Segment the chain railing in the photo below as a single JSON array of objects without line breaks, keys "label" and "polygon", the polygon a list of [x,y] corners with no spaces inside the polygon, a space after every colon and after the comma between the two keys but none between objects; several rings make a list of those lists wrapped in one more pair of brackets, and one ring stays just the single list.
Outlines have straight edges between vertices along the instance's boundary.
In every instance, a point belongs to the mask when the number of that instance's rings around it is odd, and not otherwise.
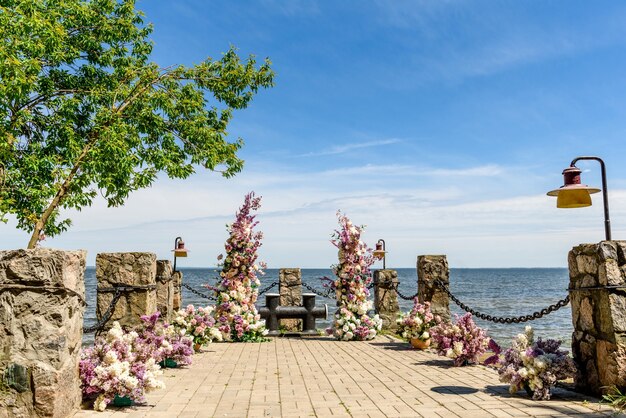
[{"label": "chain railing", "polygon": [[327,288],[323,291],[317,289],[313,287],[306,283],[302,283],[302,286],[318,296],[329,299],[334,299],[337,297],[333,295],[335,294],[335,290],[331,288]]},{"label": "chain railing", "polygon": [[443,290],[450,298],[450,299],[462,309],[481,319],[488,321],[505,324],[518,323],[522,323],[541,318],[567,305],[570,301],[569,295],[555,303],[545,308],[528,315],[523,315],[515,317],[499,317],[485,314],[469,307],[458,299],[455,295],[453,295],[446,284],[439,279],[435,279],[435,284]]},{"label": "chain railing", "polygon": [[418,292],[417,292],[413,295],[410,296],[404,295],[399,289],[397,284],[395,287],[395,290],[398,296],[403,299],[406,300],[413,300],[418,296]]},{"label": "chain railing", "polygon": [[181,283],[182,286],[197,296],[198,296],[205,299],[216,301],[216,297],[211,295],[207,295],[196,290],[186,283]]},{"label": "chain railing", "polygon": [[107,309],[99,321],[95,324],[91,326],[87,327],[83,327],[83,333],[87,334],[101,330],[106,323],[108,322],[112,315],[116,305],[122,294],[122,288],[115,288],[114,295]]},{"label": "chain railing", "polygon": [[269,285],[264,288],[259,290],[258,294],[259,296],[267,292],[279,284],[279,282],[278,281],[274,281]]}]

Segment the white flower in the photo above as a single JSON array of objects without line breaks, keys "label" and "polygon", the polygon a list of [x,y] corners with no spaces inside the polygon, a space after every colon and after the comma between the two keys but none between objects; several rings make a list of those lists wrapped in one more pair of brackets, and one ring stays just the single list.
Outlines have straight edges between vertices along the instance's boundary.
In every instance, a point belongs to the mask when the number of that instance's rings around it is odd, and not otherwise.
[{"label": "white flower", "polygon": [[347,332],[345,335],[346,340],[350,340],[353,338],[354,334],[351,332]]}]

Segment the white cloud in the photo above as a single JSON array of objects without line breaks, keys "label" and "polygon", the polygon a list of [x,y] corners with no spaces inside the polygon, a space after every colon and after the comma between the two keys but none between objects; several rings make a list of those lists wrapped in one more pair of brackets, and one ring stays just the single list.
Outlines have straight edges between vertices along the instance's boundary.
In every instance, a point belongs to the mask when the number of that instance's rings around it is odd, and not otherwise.
[{"label": "white cloud", "polygon": [[401,140],[395,138],[387,139],[346,144],[334,146],[329,149],[318,152],[313,152],[300,155],[302,157],[320,156],[341,154],[356,150],[357,149],[368,148],[394,144],[401,142]]},{"label": "white cloud", "polygon": [[[182,236],[191,250],[190,257],[182,262],[188,266],[213,266],[226,238],[225,224],[231,222],[252,180],[264,186],[255,189],[264,199],[258,218],[265,237],[260,256],[272,266],[327,267],[336,261],[335,249],[329,243],[330,235],[336,227],[335,213],[339,208],[357,223],[368,225],[364,237],[371,246],[378,238],[386,239],[389,252],[388,265],[396,267],[413,267],[417,254],[446,253],[453,267],[542,266],[564,266],[568,250],[580,242],[599,242],[603,237],[601,199],[594,199],[594,207],[577,210],[557,210],[553,199],[543,195],[497,198],[485,191],[484,181],[503,178],[510,174],[496,166],[485,165],[454,170],[439,176],[443,184],[434,185],[429,182],[399,182],[410,167],[391,167],[385,181],[379,185],[369,182],[359,183],[359,176],[345,175],[295,174],[291,181],[277,181],[281,177],[289,179],[290,172],[283,168],[279,175],[271,174],[264,180],[261,172],[247,172],[229,181],[212,174],[198,174],[191,182],[161,180],[150,189],[135,192],[124,207],[112,209],[99,202],[79,213],[72,214],[75,225],[63,235],[45,242],[46,246],[69,249],[82,248],[89,250],[89,264],[93,264],[96,253],[119,251],[154,251],[161,258],[170,258],[174,237]],[[610,196],[615,238],[626,235],[626,190],[613,189]],[[12,221],[9,226],[1,226],[0,249],[24,247],[29,236],[14,229]],[[475,175],[472,180],[459,186],[459,176]]]}]

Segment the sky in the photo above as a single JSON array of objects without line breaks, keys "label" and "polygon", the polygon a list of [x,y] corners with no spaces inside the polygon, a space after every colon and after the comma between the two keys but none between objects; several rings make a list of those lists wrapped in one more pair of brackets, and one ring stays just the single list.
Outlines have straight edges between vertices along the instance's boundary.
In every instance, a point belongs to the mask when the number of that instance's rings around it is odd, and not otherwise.
[{"label": "sky", "polygon": [[[247,192],[254,191],[264,198],[257,219],[265,237],[259,255],[270,267],[326,268],[337,261],[336,250],[330,243],[338,209],[366,228],[362,237],[372,247],[380,237],[386,241],[388,268],[414,267],[419,254],[446,254],[450,267],[566,267],[568,251],[577,244],[604,240],[601,194],[594,195],[591,208],[559,209],[546,192],[563,184],[562,172],[577,155],[598,155],[606,161],[613,239],[626,239],[626,108],[626,3],[598,1],[350,1],[276,0],[223,2],[202,0],[139,1],[138,6],[153,25],[153,60],[162,66],[197,63],[208,57],[218,58],[233,44],[243,58],[253,53],[259,60],[270,57],[276,74],[275,87],[260,91],[247,109],[236,112],[228,130],[230,139],[244,138],[244,171],[230,179],[201,169],[188,180],[171,180],[162,175],[150,188],[134,192],[123,207],[109,208],[100,200],[82,211],[66,213],[74,222],[69,231],[42,244],[50,248],[87,249],[89,266],[98,252],[149,251],[170,259],[175,237],[182,236],[190,253],[187,259],[177,261],[179,267],[213,267],[227,237],[226,229]],[[29,237],[11,222],[0,226],[0,249],[25,247]],[[585,184],[601,186],[598,162],[579,162]]]}]

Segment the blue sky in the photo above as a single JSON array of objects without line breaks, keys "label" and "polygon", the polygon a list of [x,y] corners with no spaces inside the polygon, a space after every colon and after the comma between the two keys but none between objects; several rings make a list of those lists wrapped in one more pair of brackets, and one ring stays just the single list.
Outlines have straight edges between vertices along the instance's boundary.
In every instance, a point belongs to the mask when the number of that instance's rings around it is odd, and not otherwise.
[{"label": "blue sky", "polygon": [[[561,170],[577,155],[597,155],[606,159],[614,239],[626,238],[626,171],[622,163],[626,150],[626,3],[569,1],[484,2],[480,1],[247,1],[225,2],[199,0],[168,2],[137,2],[154,26],[154,60],[164,66],[178,63],[193,64],[208,56],[218,57],[233,44],[242,56],[271,57],[276,74],[276,87],[260,92],[248,109],[236,113],[228,133],[246,140],[240,156],[247,161],[243,172],[228,181],[214,173],[200,172],[185,182],[161,178],[152,188],[133,193],[123,208],[108,209],[101,201],[79,213],[70,213],[75,225],[62,236],[45,241],[47,247],[88,249],[90,265],[99,251],[151,251],[168,258],[175,236],[182,235],[192,252],[180,265],[213,266],[226,238],[224,225],[231,221],[246,192],[253,190],[264,197],[258,219],[266,237],[260,255],[272,267],[326,267],[336,262],[336,254],[328,239],[336,224],[335,212],[340,208],[358,224],[366,224],[365,240],[372,246],[378,238],[386,239],[388,250],[387,267],[412,267],[418,254],[447,254],[451,267],[565,266],[569,249],[579,243],[603,240],[602,205],[598,195],[589,209],[559,210],[545,192],[562,184]],[[28,236],[10,225],[1,227],[0,249],[26,245]],[[585,183],[600,186],[599,165],[581,162]]]}]

